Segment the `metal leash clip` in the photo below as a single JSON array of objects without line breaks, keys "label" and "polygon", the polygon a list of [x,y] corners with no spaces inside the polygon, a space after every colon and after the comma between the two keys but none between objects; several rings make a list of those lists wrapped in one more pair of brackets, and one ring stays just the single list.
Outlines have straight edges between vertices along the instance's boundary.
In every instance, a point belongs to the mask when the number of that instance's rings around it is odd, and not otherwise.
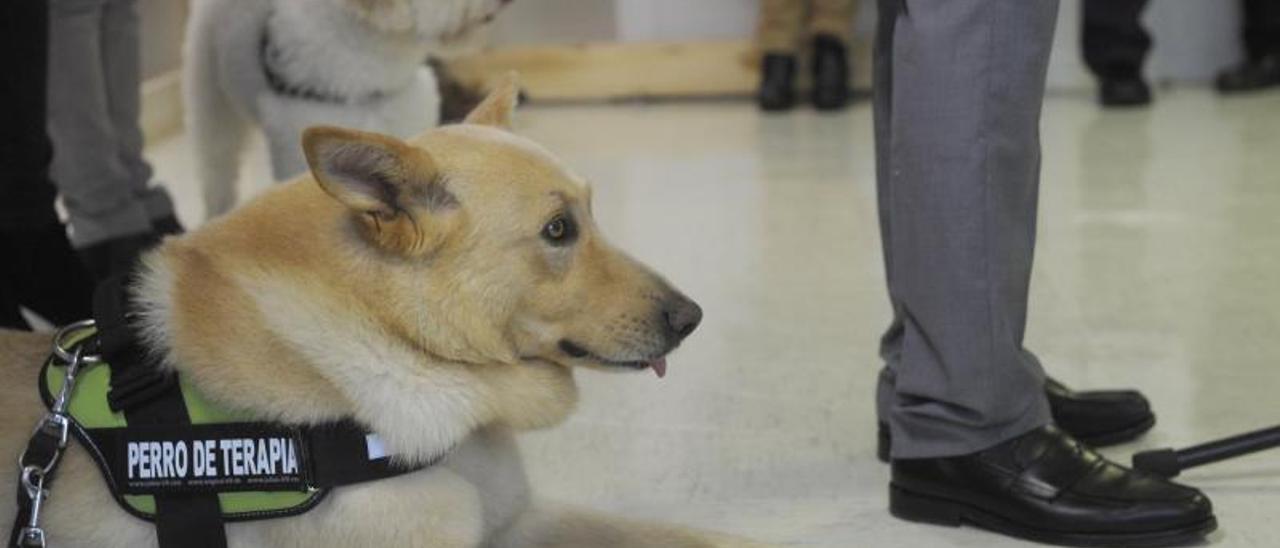
[{"label": "metal leash clip", "polygon": [[38,466],[32,465],[23,468],[21,479],[22,485],[31,501],[30,515],[25,526],[20,530],[17,540],[18,547],[27,548],[43,548],[47,545],[45,531],[38,525],[44,500],[49,497],[49,491],[44,488],[45,471]]},{"label": "metal leash clip", "polygon": [[[19,532],[17,539],[18,546],[25,548],[42,548],[46,546],[46,534],[39,523],[45,500],[49,498],[50,492],[45,487],[46,480],[52,473],[67,445],[71,426],[71,419],[67,412],[81,366],[93,366],[101,361],[99,357],[85,355],[84,338],[71,344],[69,340],[72,334],[95,327],[94,320],[85,320],[68,325],[59,330],[55,336],[53,353],[56,358],[66,363],[63,383],[48,412],[41,418],[34,431],[31,442],[19,458],[22,485],[30,501],[30,514],[25,525]],[[43,459],[43,462],[28,462],[29,453],[33,460]]]}]

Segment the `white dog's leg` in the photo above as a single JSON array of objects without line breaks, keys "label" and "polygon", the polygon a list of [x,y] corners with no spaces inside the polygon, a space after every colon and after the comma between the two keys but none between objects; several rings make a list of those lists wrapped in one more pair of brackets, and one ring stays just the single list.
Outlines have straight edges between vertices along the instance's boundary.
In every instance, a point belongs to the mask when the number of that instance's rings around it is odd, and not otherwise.
[{"label": "white dog's leg", "polygon": [[710,548],[719,547],[764,548],[763,544],[712,533],[696,531],[668,525],[635,521],[546,502],[537,502],[491,544],[492,548],[596,548],[600,547],[623,548]]},{"label": "white dog's leg", "polygon": [[271,163],[273,180],[277,182],[286,181],[306,172],[308,168],[301,145],[301,135],[306,128],[317,125],[333,125],[358,129],[378,130],[362,123],[368,116],[358,107],[320,102],[299,98],[281,96],[271,92],[263,92],[257,99],[257,103],[261,126],[266,138]]},{"label": "white dog's leg", "polygon": [[197,5],[188,25],[186,51],[183,73],[183,84],[186,118],[185,123],[194,155],[197,177],[202,187],[207,219],[229,211],[237,201],[236,184],[239,170],[240,156],[248,128],[246,121],[231,105],[219,77],[219,68],[215,40],[216,29],[211,11],[198,9],[202,5]]},{"label": "white dog's leg", "polygon": [[[307,166],[300,142],[300,138],[304,125],[290,125],[284,128],[264,124],[264,131],[267,135],[267,140],[272,168],[273,179],[278,182],[289,180],[301,174],[307,170]],[[318,126],[322,121],[317,121]]]}]

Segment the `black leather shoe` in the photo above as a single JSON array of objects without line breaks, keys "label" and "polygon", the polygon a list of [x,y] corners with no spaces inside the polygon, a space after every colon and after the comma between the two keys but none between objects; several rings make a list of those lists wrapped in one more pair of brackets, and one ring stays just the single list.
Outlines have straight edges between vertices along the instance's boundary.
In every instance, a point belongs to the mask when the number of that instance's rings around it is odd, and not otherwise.
[{"label": "black leather shoe", "polygon": [[813,88],[811,94],[811,100],[814,107],[820,110],[835,110],[843,108],[848,104],[851,93],[849,86],[849,65],[847,47],[840,39],[825,35],[816,35],[813,41],[813,60],[812,64]]},{"label": "black leather shoe", "polygon": [[1151,429],[1156,420],[1148,401],[1140,392],[1132,390],[1094,391],[1073,391],[1050,377],[1046,382],[1046,392],[1055,424],[1077,439],[1093,447],[1104,447],[1130,441]]},{"label": "black leather shoe", "polygon": [[1099,84],[1099,103],[1105,107],[1136,107],[1149,105],[1152,101],[1152,92],[1147,83],[1139,77],[1126,78],[1104,79]]},{"label": "black leather shoe", "polygon": [[1165,546],[1195,541],[1217,528],[1210,501],[1198,491],[1143,472],[1133,471],[1109,461],[1055,427],[1047,426],[983,451],[959,457],[897,460],[893,462],[889,504],[892,515],[905,520],[955,526],[966,524],[1033,541],[1076,546]]},{"label": "black leather shoe", "polygon": [[1221,92],[1227,94],[1259,90],[1280,85],[1280,54],[1266,56],[1260,59],[1248,61],[1219,75],[1216,82],[1217,89]]},{"label": "black leather shoe", "polygon": [[[1054,423],[1061,429],[1078,440],[1094,447],[1103,447],[1131,441],[1154,427],[1156,419],[1145,396],[1135,390],[1089,391],[1073,391],[1050,377],[1046,382],[1045,389]],[[887,425],[881,421],[877,429],[877,457],[883,462],[889,462],[890,457],[891,439]]]},{"label": "black leather shoe", "polygon": [[761,67],[761,83],[757,95],[757,102],[762,110],[771,112],[788,110],[794,107],[796,100],[795,93],[796,59],[794,55],[773,53],[768,53],[763,56]]}]

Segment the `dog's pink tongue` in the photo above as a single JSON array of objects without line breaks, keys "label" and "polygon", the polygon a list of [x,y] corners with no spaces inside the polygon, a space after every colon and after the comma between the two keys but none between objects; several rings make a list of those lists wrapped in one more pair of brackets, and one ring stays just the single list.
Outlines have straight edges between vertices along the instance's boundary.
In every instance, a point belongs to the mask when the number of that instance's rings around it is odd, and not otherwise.
[{"label": "dog's pink tongue", "polygon": [[650,367],[654,370],[656,374],[659,378],[663,378],[665,376],[667,368],[667,362],[665,358],[660,358],[650,363]]}]

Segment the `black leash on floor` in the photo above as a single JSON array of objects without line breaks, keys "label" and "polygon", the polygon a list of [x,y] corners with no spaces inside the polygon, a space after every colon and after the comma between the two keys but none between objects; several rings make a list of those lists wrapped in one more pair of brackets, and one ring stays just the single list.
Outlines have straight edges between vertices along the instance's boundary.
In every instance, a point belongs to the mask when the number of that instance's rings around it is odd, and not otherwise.
[{"label": "black leash on floor", "polygon": [[1275,448],[1280,448],[1280,425],[1253,431],[1197,445],[1179,450],[1167,448],[1145,451],[1135,454],[1132,460],[1134,468],[1169,478],[1177,477],[1184,470]]}]

